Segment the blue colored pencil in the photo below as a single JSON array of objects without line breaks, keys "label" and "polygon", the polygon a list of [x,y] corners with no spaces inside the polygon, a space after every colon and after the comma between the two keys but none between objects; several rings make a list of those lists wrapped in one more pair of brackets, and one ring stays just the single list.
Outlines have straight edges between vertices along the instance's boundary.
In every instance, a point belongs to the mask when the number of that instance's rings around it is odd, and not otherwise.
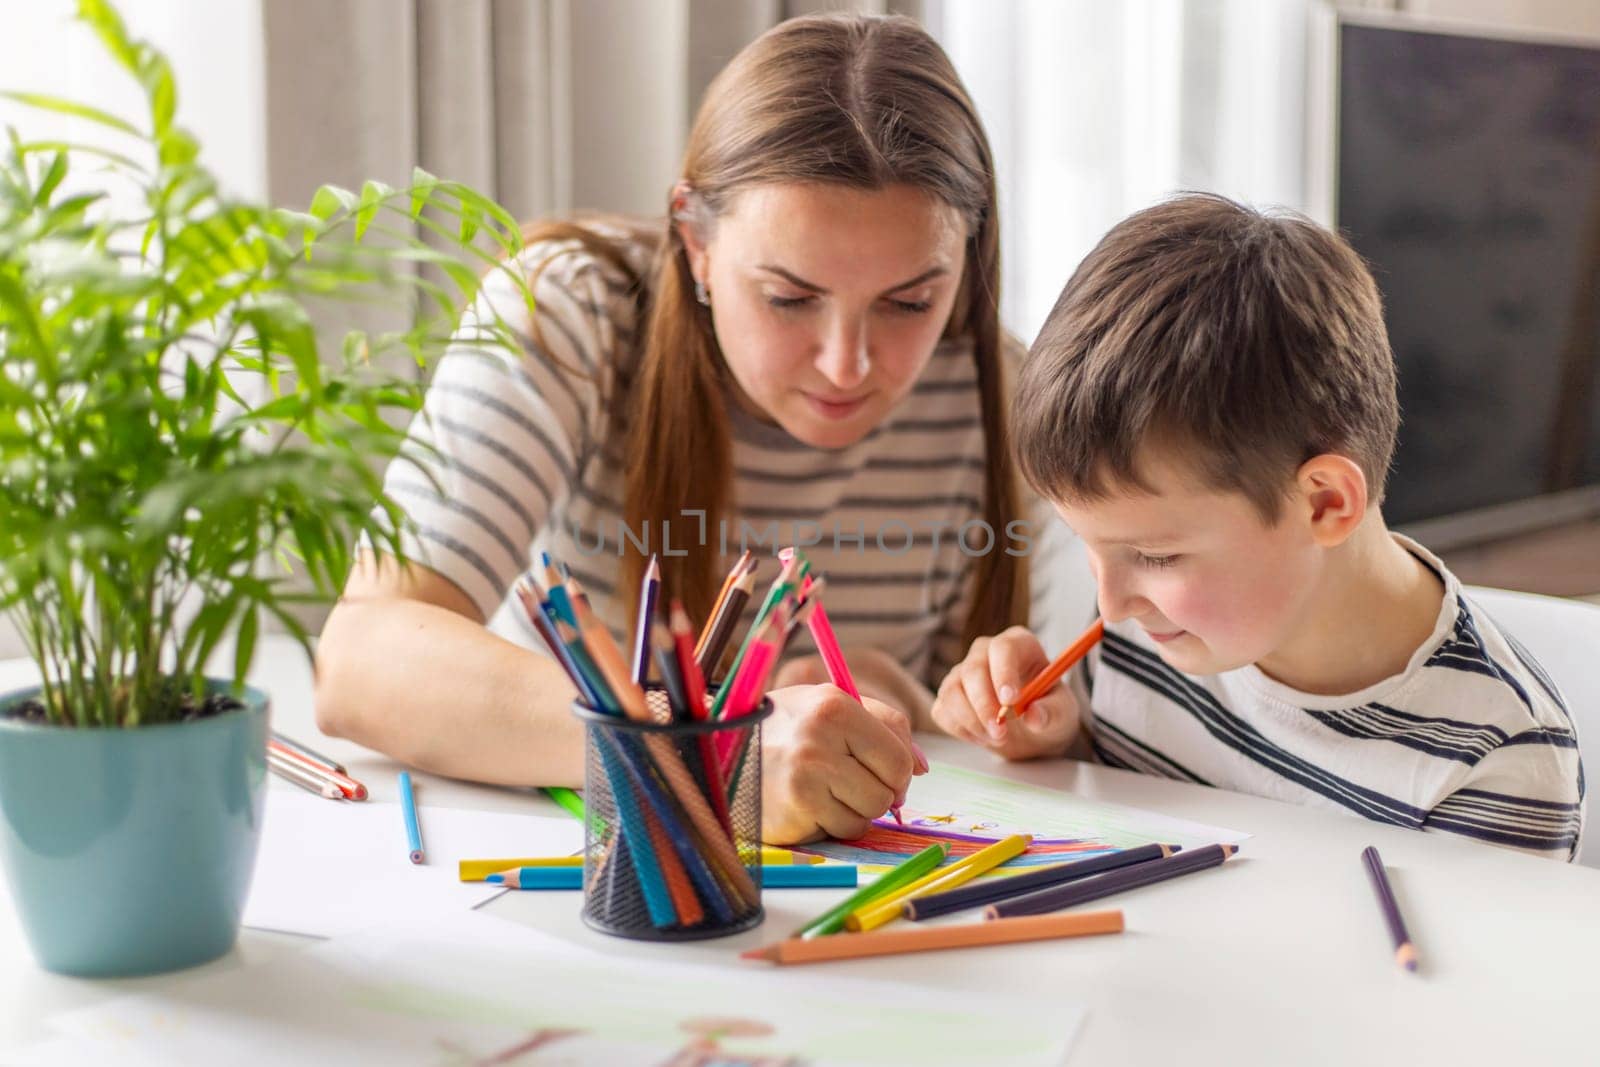
[{"label": "blue colored pencil", "polygon": [[764,888],[821,888],[856,887],[858,883],[858,868],[854,865],[825,865],[798,866],[764,866],[759,869]]},{"label": "blue colored pencil", "polygon": [[[767,866],[759,868],[748,868],[753,876],[759,873],[766,888],[826,888],[853,887],[858,884],[857,868],[853,865],[806,865],[802,866]],[[565,867],[521,867],[489,875],[483,881],[522,890],[577,890],[582,888],[583,868],[579,866]]]},{"label": "blue colored pencil", "polygon": [[412,781],[409,772],[403,771],[399,774],[399,786],[400,798],[410,850],[409,857],[412,864],[421,864],[425,862],[425,857],[416,810]]},{"label": "blue colored pencil", "polygon": [[604,755],[606,746],[614,746],[624,771],[658,820],[675,850],[703,904],[712,911],[720,923],[731,923],[735,917],[732,904],[722,890],[690,832],[679,818],[679,808],[659,786],[653,775],[647,753],[629,738],[614,735],[602,730],[597,732],[596,739]]},{"label": "blue colored pencil", "polygon": [[577,890],[582,888],[583,867],[521,867],[487,876],[485,882],[504,885],[521,890]]},{"label": "blue colored pencil", "polygon": [[677,914],[647,834],[645,816],[638,803],[621,758],[604,742],[610,738],[603,730],[595,734],[598,740],[597,749],[617,807],[623,831],[617,837],[621,847],[626,848],[638,875],[637,880],[653,925],[659,928],[676,925]]}]

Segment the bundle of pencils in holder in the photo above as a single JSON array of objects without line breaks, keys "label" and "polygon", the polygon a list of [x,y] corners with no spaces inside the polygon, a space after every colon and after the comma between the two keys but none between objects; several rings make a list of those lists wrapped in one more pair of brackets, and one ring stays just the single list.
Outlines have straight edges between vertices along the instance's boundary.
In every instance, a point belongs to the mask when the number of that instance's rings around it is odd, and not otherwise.
[{"label": "bundle of pencils in holder", "polygon": [[586,726],[584,921],[603,932],[639,939],[686,940],[736,933],[761,922],[760,846],[761,812],[760,723],[772,711],[765,689],[790,634],[805,618],[823,583],[818,579],[803,593],[804,560],[787,562],[718,686],[708,686],[704,667],[719,663],[753,587],[754,563],[747,552],[736,564],[698,638],[681,603],[661,597],[659,568],[652,558],[640,592],[638,623],[627,651],[594,613],[580,583],[546,556],[532,576],[516,583],[523,612],[578,691],[573,712]]}]

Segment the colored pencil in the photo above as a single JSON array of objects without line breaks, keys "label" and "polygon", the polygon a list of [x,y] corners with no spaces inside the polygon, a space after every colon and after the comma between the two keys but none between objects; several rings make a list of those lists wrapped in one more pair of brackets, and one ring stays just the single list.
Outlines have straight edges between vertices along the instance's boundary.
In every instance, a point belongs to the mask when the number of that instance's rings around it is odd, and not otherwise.
[{"label": "colored pencil", "polygon": [[612,746],[605,743],[609,736],[604,730],[597,730],[592,732],[621,826],[621,833],[617,839],[627,852],[637,876],[637,882],[653,925],[663,928],[677,923],[677,914],[648,829],[646,819],[623,766]]},{"label": "colored pencil", "polygon": [[925,951],[1115,933],[1124,930],[1123,913],[1119,910],[1027,917],[968,924],[921,927],[848,936],[809,939],[793,938],[741,954],[743,958],[769,961],[781,965],[860,958]]},{"label": "colored pencil", "polygon": [[948,890],[928,893],[903,902],[905,917],[913,921],[919,921],[1024,895],[1048,887],[1082,879],[1092,875],[1171,855],[1178,847],[1164,844],[1150,844],[1081,860],[1032,869],[1022,874],[1008,876]]},{"label": "colored pencil", "polygon": [[1220,865],[1237,851],[1237,845],[1219,844],[1180,852],[1168,858],[1153,860],[991,904],[985,910],[986,919],[997,919],[1062,910],[1118,893]]},{"label": "colored pencil", "polygon": [[760,868],[764,888],[852,888],[857,886],[859,881],[858,868],[852,864],[827,864],[823,865],[765,865]]},{"label": "colored pencil", "polygon": [[844,927],[847,917],[857,909],[921,877],[944,860],[948,850],[944,843],[935,843],[859,890],[798,929],[793,936],[799,938],[813,938],[835,934]]},{"label": "colored pencil", "polygon": [[1419,964],[1418,955],[1409,935],[1380,856],[1375,846],[1369,846],[1362,851],[1362,859],[1379,906],[1393,942],[1396,962],[1407,971],[1416,972]]},{"label": "colored pencil", "polygon": [[412,780],[409,772],[401,771],[398,777],[398,785],[409,848],[409,859],[414,864],[421,864],[425,862],[425,856],[416,809]]},{"label": "colored pencil", "polygon": [[283,734],[273,731],[270,738],[283,747],[287,747],[307,759],[337,773],[348,774],[346,767],[299,742]]},{"label": "colored pencil", "polygon": [[704,720],[708,714],[705,698],[705,686],[704,677],[694,653],[692,627],[686,611],[680,601],[673,599],[669,612],[669,628],[673,637],[680,675],[683,679],[686,698],[693,718],[698,721]]},{"label": "colored pencil", "polygon": [[585,807],[581,796],[575,791],[566,787],[543,787],[542,791],[552,800],[581,821],[585,818]]},{"label": "colored pencil", "polygon": [[872,901],[847,917],[846,929],[856,932],[867,932],[888,924],[903,915],[905,903],[917,895],[953,889],[1021,854],[1032,840],[1031,835],[1011,835],[946,867],[938,868],[891,893]]},{"label": "colored pencil", "polygon": [[693,722],[692,710],[684,679],[678,661],[674,640],[666,625],[657,620],[652,623],[650,629],[650,647],[660,679],[660,683],[668,699],[672,722]]},{"label": "colored pencil", "polygon": [[756,561],[752,560],[745,566],[744,573],[737,578],[712,621],[712,627],[697,650],[696,659],[704,676],[709,680],[713,680],[717,673],[716,669],[726,649],[729,640],[754,590],[756,566]]},{"label": "colored pencil", "polygon": [[705,622],[695,641],[695,656],[699,657],[716,627],[717,622],[723,613],[724,606],[736,582],[744,576],[752,560],[752,552],[746,548],[735,562],[728,572]]},{"label": "colored pencil", "polygon": [[571,599],[557,570],[547,552],[541,555],[543,586],[551,605],[552,612],[556,618],[572,626],[577,627],[577,619],[572,607]]},{"label": "colored pencil", "polygon": [[571,632],[548,601],[540,602],[528,583],[520,580],[513,588],[526,617],[545,644],[556,661],[568,675],[582,700],[591,706],[603,709],[604,701],[589,678],[578,666],[573,651],[562,637],[563,630]]},{"label": "colored pencil", "polygon": [[490,884],[502,884],[514,889],[525,890],[576,890],[582,888],[584,872],[582,866],[574,867],[519,867],[489,874],[481,880]]},{"label": "colored pencil", "polygon": [[1103,637],[1104,627],[1102,619],[1097,619],[1086,631],[1043,670],[1025,685],[1013,704],[1002,706],[997,716],[997,721],[1001,722],[1020,713],[1024,709],[1050,691],[1067,671],[1088,653]]},{"label": "colored pencil", "polygon": [[641,582],[632,661],[634,681],[642,687],[649,681],[652,644],[651,631],[655,618],[660,582],[660,571],[657,557],[652,554]]},{"label": "colored pencil", "polygon": [[308,791],[328,799],[339,800],[345,799],[344,793],[328,778],[314,774],[303,764],[269,747],[267,751],[268,766],[270,770],[282,778]]},{"label": "colored pencil", "polygon": [[[668,626],[673,641],[675,657],[687,707],[692,721],[705,721],[709,714],[704,678],[694,652],[694,636],[687,613],[680,601],[675,598],[670,605]],[[714,813],[727,836],[733,841],[735,834],[726,794],[727,784],[721,773],[715,742],[711,733],[701,733],[696,736],[695,744],[702,780]]]},{"label": "colored pencil", "polygon": [[343,773],[334,771],[301,755],[288,747],[280,745],[275,739],[268,739],[267,746],[269,750],[290,761],[297,763],[316,777],[330,781],[346,799],[361,801],[366,800],[369,794],[365,785]]},{"label": "colored pencil", "polygon": [[[458,877],[461,882],[482,881],[490,874],[524,867],[536,868],[582,867],[586,861],[583,854],[557,856],[463,859],[458,861]],[[769,871],[773,868],[787,866],[807,867],[823,864],[822,858],[773,847],[764,846],[755,852],[763,869]],[[828,865],[836,870],[846,865]]]},{"label": "colored pencil", "polygon": [[[709,853],[746,907],[754,907],[758,899],[756,887],[739,861],[732,842],[724,833],[705,796],[696,785],[671,740],[659,734],[646,734],[643,741],[670,792],[684,808]],[[591,610],[580,597],[574,596],[575,604],[581,624],[584,643],[628,718],[642,722],[653,722],[642,690],[628,677],[621,655],[609,633],[594,617]],[[574,579],[570,587],[580,588]]]},{"label": "colored pencil", "polygon": [[[822,658],[832,684],[844,691],[859,703],[861,696],[822,603],[818,600],[809,617],[808,628]],[[889,810],[897,824],[903,824],[900,804],[892,804]],[[780,552],[780,559],[788,552],[788,562],[792,563],[802,558],[792,547]],[[801,579],[802,593],[807,593],[814,581],[809,575]],[[916,759],[926,768],[926,759],[919,747],[912,743]]]},{"label": "colored pencil", "polygon": [[[857,886],[858,874],[855,865],[779,866],[749,869],[752,875],[759,873],[766,888],[847,888]],[[584,869],[581,865],[571,866],[522,866],[489,873],[478,880],[491,884],[502,884],[520,890],[576,890],[582,888]]]}]

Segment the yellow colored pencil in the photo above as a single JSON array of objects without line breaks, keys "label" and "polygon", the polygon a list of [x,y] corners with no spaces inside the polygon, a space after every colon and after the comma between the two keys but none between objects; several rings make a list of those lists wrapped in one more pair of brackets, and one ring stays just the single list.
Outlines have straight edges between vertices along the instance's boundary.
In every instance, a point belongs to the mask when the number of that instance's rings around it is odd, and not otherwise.
[{"label": "yellow colored pencil", "polygon": [[[483,881],[488,875],[522,867],[580,867],[584,865],[584,855],[493,859],[465,859],[458,861],[459,880],[463,882]],[[823,863],[823,857],[794,852],[786,849],[764,846],[760,850],[760,865],[767,866],[809,865]]]},{"label": "yellow colored pencil", "polygon": [[883,898],[873,901],[852,913],[845,920],[846,929],[855,932],[871,931],[885,925],[902,915],[905,901],[924,894],[952,889],[1022,853],[1032,841],[1031,835],[1011,835],[947,867],[937,869]]}]

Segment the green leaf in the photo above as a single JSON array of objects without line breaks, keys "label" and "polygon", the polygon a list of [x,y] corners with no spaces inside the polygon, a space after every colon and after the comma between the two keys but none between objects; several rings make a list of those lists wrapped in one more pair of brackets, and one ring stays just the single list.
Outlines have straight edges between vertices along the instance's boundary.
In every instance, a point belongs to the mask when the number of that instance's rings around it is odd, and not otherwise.
[{"label": "green leaf", "polygon": [[54,156],[37,190],[34,202],[36,206],[42,206],[48,203],[51,195],[66,175],[68,166],[67,156],[65,152],[58,151]]},{"label": "green leaf", "polygon": [[463,244],[470,243],[481,227],[482,211],[476,204],[466,201],[462,201],[458,239]]},{"label": "green leaf", "polygon": [[140,136],[140,131],[133,125],[107,112],[87,105],[45,94],[13,91],[0,91],[0,97],[10,99],[29,107],[84,119],[129,135]]},{"label": "green leaf", "polygon": [[236,641],[233,679],[236,685],[243,683],[252,664],[258,635],[259,621],[259,613],[255,605],[251,605],[243,612]]},{"label": "green leaf", "polygon": [[414,167],[411,182],[410,215],[413,220],[417,219],[428,204],[439,181],[435,176],[419,167]]},{"label": "green leaf", "polygon": [[322,185],[315,193],[309,208],[309,213],[324,224],[340,212],[354,212],[358,205],[356,197],[349,191],[333,185]]},{"label": "green leaf", "polygon": [[378,182],[369,180],[363,186],[355,219],[354,234],[355,240],[359,242],[377,214],[384,200],[393,191]]}]

